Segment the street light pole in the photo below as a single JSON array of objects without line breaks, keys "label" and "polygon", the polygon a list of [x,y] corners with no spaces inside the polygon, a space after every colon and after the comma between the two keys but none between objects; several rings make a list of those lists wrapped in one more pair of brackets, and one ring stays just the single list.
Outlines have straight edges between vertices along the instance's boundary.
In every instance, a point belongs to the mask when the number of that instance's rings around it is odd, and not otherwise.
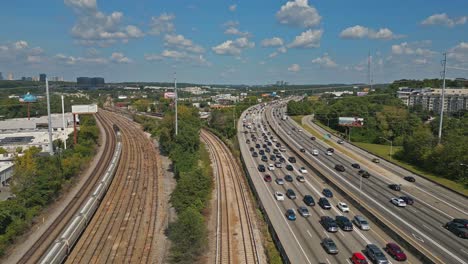
[{"label": "street light pole", "polygon": [[390,148],[390,157],[392,160],[393,150],[393,143],[392,143],[393,141],[383,137],[379,137],[385,140],[390,143],[391,147]]},{"label": "street light pole", "polygon": [[464,181],[465,179],[465,171],[468,167],[468,164],[460,163],[460,166],[465,168],[462,169],[462,177]]}]

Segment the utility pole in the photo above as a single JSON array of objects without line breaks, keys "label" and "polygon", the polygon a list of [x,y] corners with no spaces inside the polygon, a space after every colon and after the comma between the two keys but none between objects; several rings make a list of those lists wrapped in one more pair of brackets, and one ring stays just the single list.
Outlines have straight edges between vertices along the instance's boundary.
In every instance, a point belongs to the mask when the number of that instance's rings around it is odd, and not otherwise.
[{"label": "utility pole", "polygon": [[46,83],[46,92],[47,102],[48,120],[48,125],[49,143],[49,152],[51,156],[54,154],[53,148],[52,131],[51,113],[50,106],[50,101],[49,90],[48,81],[47,77],[45,81]]},{"label": "utility pole", "polygon": [[177,137],[178,133],[178,109],[177,111],[178,105],[178,99],[177,88],[176,71],[174,74],[174,83],[175,101],[175,134]]},{"label": "utility pole", "polygon": [[444,53],[443,68],[442,76],[443,78],[443,82],[441,99],[440,106],[441,107],[440,112],[440,119],[438,135],[438,144],[442,143],[441,142],[442,130],[443,121],[444,105],[444,100],[446,81],[446,71],[447,57],[447,53]]},{"label": "utility pole", "polygon": [[372,87],[371,72],[371,64],[370,49],[368,52],[368,83],[370,87],[371,92],[372,91]]},{"label": "utility pole", "polygon": [[[64,97],[62,94],[61,98],[62,104],[62,121],[63,129],[66,137],[67,134],[65,121],[64,104]],[[67,138],[65,138],[64,143],[64,148],[66,151],[67,147]]]}]

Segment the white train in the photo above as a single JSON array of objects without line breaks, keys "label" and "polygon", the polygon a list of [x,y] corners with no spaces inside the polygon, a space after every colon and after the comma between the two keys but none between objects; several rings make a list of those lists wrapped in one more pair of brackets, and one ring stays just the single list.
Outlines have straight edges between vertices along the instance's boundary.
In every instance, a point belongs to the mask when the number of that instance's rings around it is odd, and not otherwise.
[{"label": "white train", "polygon": [[[107,190],[111,183],[121,155],[121,142],[118,142],[116,149],[111,162],[105,174],[100,180],[92,193],[77,213],[68,224],[59,237],[49,248],[47,251],[42,257],[40,261],[41,264],[48,264],[63,263],[65,259],[69,254],[71,249],[78,240],[78,239],[85,229],[98,207]],[[119,132],[117,132],[118,136],[119,139]]]}]

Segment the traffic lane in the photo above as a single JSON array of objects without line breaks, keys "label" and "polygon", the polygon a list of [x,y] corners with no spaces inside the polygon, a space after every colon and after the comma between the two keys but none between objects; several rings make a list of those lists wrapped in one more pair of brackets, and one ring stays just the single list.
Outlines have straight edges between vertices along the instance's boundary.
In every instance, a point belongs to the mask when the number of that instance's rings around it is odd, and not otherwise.
[{"label": "traffic lane", "polygon": [[[415,177],[416,181],[414,185],[415,188],[429,196],[445,204],[453,209],[458,211],[466,216],[468,215],[468,199],[465,197],[447,189],[426,179],[423,177],[414,174],[402,168],[384,160],[381,160],[380,165],[402,177],[410,175]],[[343,146],[359,155],[363,156],[369,159],[379,158],[349,143],[345,143]],[[324,130],[314,123],[313,123],[311,119],[307,119],[309,126],[310,126],[317,131],[323,132]]]},{"label": "traffic lane", "polygon": [[[466,263],[464,261],[445,248],[443,247],[438,246],[438,248],[445,252],[451,257],[452,257],[458,261],[462,263]],[[435,242],[430,238],[426,236],[428,235],[423,234],[420,230],[416,230],[418,231],[417,233],[422,235],[424,237],[431,241],[431,242],[435,244]],[[326,166],[324,167],[334,173],[336,173],[335,172]],[[290,137],[286,135],[285,135],[282,137]],[[388,210],[388,208],[381,208],[384,209]],[[392,215],[396,216],[393,212]],[[371,200],[370,196],[369,199]],[[400,221],[403,222],[403,220]],[[408,225],[407,222],[406,225]],[[294,140],[293,142],[295,143]],[[349,182],[348,183],[349,185]]]}]

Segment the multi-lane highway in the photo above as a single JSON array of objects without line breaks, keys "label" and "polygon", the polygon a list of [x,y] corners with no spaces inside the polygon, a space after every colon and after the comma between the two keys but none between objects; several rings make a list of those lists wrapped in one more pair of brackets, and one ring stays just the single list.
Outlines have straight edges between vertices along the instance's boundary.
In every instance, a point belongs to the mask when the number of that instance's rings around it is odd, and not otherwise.
[{"label": "multi-lane highway", "polygon": [[[291,120],[281,120],[285,110],[284,105],[279,104],[274,107],[266,107],[264,114],[265,122],[293,149],[309,164],[319,171],[354,200],[361,203],[368,210],[417,250],[434,262],[439,263],[467,263],[468,255],[468,241],[458,237],[441,227],[447,222],[455,218],[467,218],[468,202],[466,198],[456,194],[416,177],[416,183],[408,183],[401,178],[409,174],[401,169],[384,162],[378,165],[372,163],[369,156],[358,150],[354,151],[353,160],[344,154],[346,150],[340,151],[338,148],[332,156],[325,156],[326,150],[330,146],[322,139],[311,140],[312,135],[305,131],[298,132],[301,128]],[[415,203],[405,208],[399,208],[390,203],[390,198],[405,195],[415,198]],[[364,179],[357,174],[357,170],[350,165],[356,162],[370,172],[372,177]],[[393,191],[387,186],[392,183],[402,184],[402,191]],[[334,168],[337,163],[345,167],[346,172],[338,172]],[[315,149],[319,151],[319,156],[313,156],[311,152]],[[306,149],[305,154],[298,151],[302,148]]]},{"label": "multi-lane highway", "polygon": [[[329,216],[334,218],[338,215],[346,215],[350,220],[356,215],[364,215],[360,211],[349,203],[350,207],[350,213],[343,213],[336,208],[339,201],[347,201],[341,194],[315,174],[313,168],[308,164],[303,162],[274,132],[267,124],[265,115],[271,111],[268,107],[264,109],[257,107],[244,113],[238,125],[240,146],[244,161],[261,202],[291,263],[350,263],[350,257],[355,252],[362,252],[367,244],[375,244],[382,249],[386,243],[393,241],[375,223],[370,222],[371,229],[367,231],[361,230],[355,226],[353,231],[348,232],[341,230],[335,233],[328,233],[319,222],[321,216]],[[274,163],[270,158],[278,142],[285,151],[279,153],[286,159],[281,168],[269,171],[267,166]],[[332,206],[331,210],[324,210],[317,203],[320,197],[324,196],[321,191],[325,188],[332,190],[334,197],[329,199]],[[299,206],[306,206],[302,199],[306,195],[312,195],[315,201],[316,206],[307,206],[311,217],[302,217],[297,210]],[[339,251],[338,255],[328,255],[320,243],[325,238],[331,238],[336,244]],[[271,152],[267,154],[268,162],[261,161],[261,156],[253,157],[250,148],[254,148],[255,153],[266,149],[263,144],[267,145]],[[292,175],[293,181],[279,185],[274,181],[278,178],[284,179],[285,175]],[[288,209],[293,209],[296,213],[296,221],[288,220],[285,214]],[[290,200],[286,195],[287,189],[293,190],[298,198]],[[277,190],[285,195],[284,201],[276,200],[274,194]],[[416,258],[407,252],[409,263],[421,263]],[[259,172],[258,167],[260,163],[267,167],[266,172]],[[295,178],[299,175],[305,176],[305,182],[300,182]],[[297,161],[293,164],[288,161],[288,157],[297,157]],[[285,165],[292,165],[295,170],[289,171],[285,169]],[[268,182],[263,178],[267,174],[271,176],[272,181]],[[308,172],[302,174],[298,169],[303,166]],[[268,140],[264,139],[263,133],[268,136]],[[256,148],[256,144],[260,144],[260,148]],[[387,258],[391,260],[390,256],[386,254]],[[250,128],[245,125],[246,124],[250,124]]]}]

